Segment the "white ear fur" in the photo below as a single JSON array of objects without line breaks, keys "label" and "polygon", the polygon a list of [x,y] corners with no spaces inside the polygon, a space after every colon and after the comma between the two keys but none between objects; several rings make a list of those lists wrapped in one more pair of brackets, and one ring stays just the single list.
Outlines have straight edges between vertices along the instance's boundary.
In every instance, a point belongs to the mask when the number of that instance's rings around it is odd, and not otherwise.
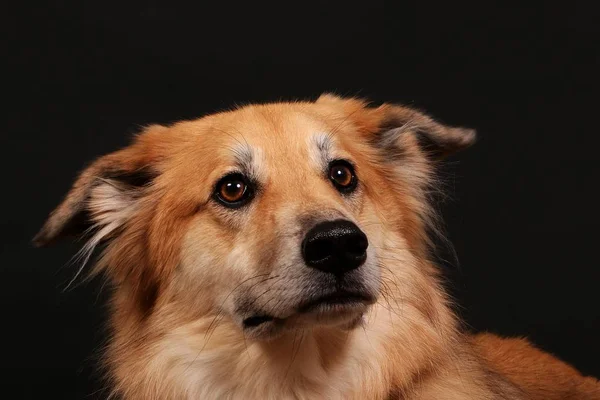
[{"label": "white ear fur", "polygon": [[139,189],[129,187],[119,182],[108,179],[101,179],[99,183],[91,189],[87,206],[93,224],[87,231],[95,233],[90,237],[74,258],[80,265],[78,270],[67,286],[67,288],[76,280],[87,263],[99,243],[106,239],[121,228],[135,213],[138,208],[139,202]]},{"label": "white ear fur", "polygon": [[97,228],[109,228],[109,233],[121,226],[131,217],[135,211],[138,203],[139,193],[139,189],[134,189],[116,181],[107,179],[102,179],[100,183],[91,190],[88,206],[92,220]]}]

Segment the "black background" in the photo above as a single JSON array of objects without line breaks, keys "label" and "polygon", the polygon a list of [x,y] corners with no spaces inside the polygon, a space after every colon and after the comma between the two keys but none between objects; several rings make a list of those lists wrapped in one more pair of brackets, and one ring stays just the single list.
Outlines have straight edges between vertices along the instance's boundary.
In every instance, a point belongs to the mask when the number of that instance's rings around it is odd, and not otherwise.
[{"label": "black background", "polygon": [[67,190],[79,170],[92,159],[126,144],[140,125],[195,117],[239,103],[313,97],[324,91],[365,96],[377,101],[398,101],[423,108],[445,122],[475,127],[481,136],[478,145],[453,159],[447,175],[452,200],[443,207],[450,237],[459,256],[460,267],[446,266],[461,313],[473,329],[527,337],[587,373],[600,376],[600,332],[597,188],[600,182],[598,147],[599,32],[598,13],[571,1],[559,7],[494,8],[484,3],[458,6],[455,2],[365,2],[314,3],[194,2],[192,6],[143,1],[81,1],[23,6],[3,12],[2,27],[9,48],[4,52],[2,140],[2,197],[0,278],[3,387],[18,390],[11,398],[80,398],[99,396],[93,361],[104,339],[105,295],[98,280],[63,292],[76,267],[65,267],[78,245],[66,242],[49,249],[32,249],[29,240]]}]

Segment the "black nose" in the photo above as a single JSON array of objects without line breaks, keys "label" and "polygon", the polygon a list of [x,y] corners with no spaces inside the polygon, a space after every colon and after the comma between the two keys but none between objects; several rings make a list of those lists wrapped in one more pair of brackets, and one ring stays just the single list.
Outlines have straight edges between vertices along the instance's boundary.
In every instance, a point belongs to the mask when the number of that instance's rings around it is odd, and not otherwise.
[{"label": "black nose", "polygon": [[302,252],[304,260],[308,266],[327,272],[337,274],[341,274],[357,268],[365,262],[366,258],[366,250],[368,246],[368,241],[366,235],[352,222],[345,220],[334,220],[320,223],[313,227],[306,235],[302,244]]}]

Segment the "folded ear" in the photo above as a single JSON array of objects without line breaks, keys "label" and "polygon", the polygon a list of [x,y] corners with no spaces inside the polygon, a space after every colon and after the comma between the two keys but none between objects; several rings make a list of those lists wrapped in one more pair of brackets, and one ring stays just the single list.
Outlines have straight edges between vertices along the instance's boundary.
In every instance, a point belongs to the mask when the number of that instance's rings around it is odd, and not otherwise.
[{"label": "folded ear", "polygon": [[372,140],[376,146],[382,148],[391,158],[407,152],[413,141],[431,161],[438,160],[458,151],[468,147],[475,142],[476,134],[474,130],[465,128],[448,126],[436,121],[426,114],[415,109],[400,105],[384,104],[378,107],[370,107],[366,101],[354,98],[343,98],[333,94],[325,93],[318,98],[316,103],[325,104],[342,109],[346,117],[354,121],[358,127],[374,136]]},{"label": "folded ear", "polygon": [[[124,224],[133,215],[137,203],[145,187],[151,184],[157,173],[152,152],[146,150],[143,141],[139,140],[129,147],[104,156],[94,162],[81,173],[60,205],[51,213],[46,222],[33,241],[36,246],[44,246],[66,236],[73,236],[82,235],[92,228],[102,230],[101,234],[95,236],[101,239],[107,237]],[[159,126],[151,126],[147,131],[154,131],[165,128]]]},{"label": "folded ear", "polygon": [[449,126],[436,121],[426,114],[411,108],[395,105],[385,104],[376,109],[381,113],[382,117],[379,123],[379,131],[375,140],[378,146],[388,150],[392,156],[397,156],[405,150],[411,140],[413,136],[420,150],[432,161],[438,160],[470,146],[476,141],[476,130],[466,128]]}]

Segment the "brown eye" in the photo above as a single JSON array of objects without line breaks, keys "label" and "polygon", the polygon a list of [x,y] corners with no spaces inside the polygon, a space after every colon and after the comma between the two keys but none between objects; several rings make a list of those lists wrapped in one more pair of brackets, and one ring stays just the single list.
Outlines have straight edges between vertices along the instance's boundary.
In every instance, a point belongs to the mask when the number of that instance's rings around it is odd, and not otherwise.
[{"label": "brown eye", "polygon": [[247,179],[242,175],[237,173],[226,176],[219,181],[216,187],[215,194],[216,197],[222,204],[232,208],[238,207],[244,204],[249,200],[251,193],[250,186]]},{"label": "brown eye", "polygon": [[329,178],[338,190],[345,193],[353,191],[356,187],[357,181],[354,170],[351,164],[347,162],[342,160],[338,160],[331,163],[329,169]]}]

